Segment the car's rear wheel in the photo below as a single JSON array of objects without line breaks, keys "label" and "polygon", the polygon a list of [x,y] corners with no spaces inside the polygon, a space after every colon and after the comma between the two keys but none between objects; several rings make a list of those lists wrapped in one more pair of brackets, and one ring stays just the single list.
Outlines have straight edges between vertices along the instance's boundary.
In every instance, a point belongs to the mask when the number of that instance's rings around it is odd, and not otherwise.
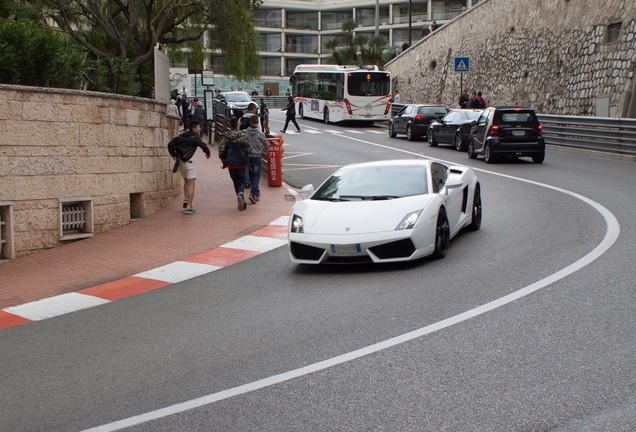
[{"label": "car's rear wheel", "polygon": [[388,131],[390,138],[395,138],[397,135],[394,130],[393,122],[389,124],[389,129]]},{"label": "car's rear wheel", "polygon": [[471,159],[476,159],[477,157],[476,153],[474,151],[474,139],[472,135],[469,137],[468,144],[468,151],[467,149],[468,157]]},{"label": "car's rear wheel", "polygon": [[475,190],[473,198],[472,209],[472,216],[470,225],[468,226],[469,230],[475,231],[480,229],[481,224],[482,220],[482,206],[480,192],[480,187],[477,183]]},{"label": "car's rear wheel", "polygon": [[299,115],[301,119],[304,119],[304,111],[302,103],[300,104],[299,105]]},{"label": "car's rear wheel", "polygon": [[445,209],[441,208],[439,212],[436,226],[435,247],[432,257],[435,259],[440,259],[445,257],[447,253],[450,240],[450,229]]},{"label": "car's rear wheel", "polygon": [[412,141],[416,140],[415,139],[415,137],[412,131],[412,127],[409,125],[408,124],[406,131],[407,140]]},{"label": "car's rear wheel", "polygon": [[545,158],[545,153],[541,153],[543,154],[537,155],[532,157],[533,162],[538,164],[543,163],[543,162]]},{"label": "car's rear wheel", "polygon": [[462,141],[462,137],[460,132],[457,132],[455,135],[454,141],[455,145],[455,149],[458,151],[460,151],[464,150],[464,145]]},{"label": "car's rear wheel", "polygon": [[492,152],[491,144],[487,143],[484,147],[484,159],[486,163],[491,164],[495,162],[495,158]]},{"label": "car's rear wheel", "polygon": [[429,130],[428,133],[428,142],[431,147],[435,147],[439,144],[435,141],[433,130]]},{"label": "car's rear wheel", "polygon": [[325,108],[323,116],[323,119],[325,124],[329,124],[329,110]]}]

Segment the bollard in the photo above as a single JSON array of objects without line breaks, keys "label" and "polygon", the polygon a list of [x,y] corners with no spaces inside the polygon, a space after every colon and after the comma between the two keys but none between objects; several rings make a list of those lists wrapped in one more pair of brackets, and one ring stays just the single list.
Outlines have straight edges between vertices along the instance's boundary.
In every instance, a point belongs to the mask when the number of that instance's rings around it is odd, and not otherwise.
[{"label": "bollard", "polygon": [[269,144],[269,148],[267,152],[268,174],[268,186],[282,186],[282,156],[284,152],[283,145],[284,139],[279,135],[273,138],[267,138]]}]

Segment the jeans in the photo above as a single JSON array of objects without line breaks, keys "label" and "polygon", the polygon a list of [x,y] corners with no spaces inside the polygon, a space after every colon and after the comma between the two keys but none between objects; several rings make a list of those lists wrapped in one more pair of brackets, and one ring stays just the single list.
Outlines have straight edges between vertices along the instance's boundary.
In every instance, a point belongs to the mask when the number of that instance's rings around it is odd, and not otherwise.
[{"label": "jeans", "polygon": [[251,181],[251,194],[256,194],[260,192],[259,185],[260,181],[260,177],[262,166],[262,161],[261,156],[249,156],[249,165],[248,165]]},{"label": "jeans", "polygon": [[229,169],[230,176],[233,182],[234,188],[237,195],[240,193],[244,193],[245,179],[245,171],[244,167],[239,169]]}]

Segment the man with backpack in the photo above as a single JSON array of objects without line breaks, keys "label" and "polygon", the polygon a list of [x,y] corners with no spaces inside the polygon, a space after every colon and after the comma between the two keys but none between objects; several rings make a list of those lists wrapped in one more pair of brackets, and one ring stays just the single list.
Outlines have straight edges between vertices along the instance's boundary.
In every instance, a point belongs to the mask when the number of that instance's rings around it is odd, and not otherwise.
[{"label": "man with backpack", "polygon": [[174,138],[168,143],[168,150],[170,154],[176,162],[173,169],[173,173],[179,170],[181,175],[184,179],[184,193],[185,197],[183,205],[186,214],[196,214],[198,211],[192,207],[195,189],[196,172],[195,159],[195,154],[197,147],[201,148],[205,153],[208,160],[211,155],[210,151],[206,143],[201,140],[200,135],[201,126],[199,122],[195,120],[189,124],[189,130]]}]

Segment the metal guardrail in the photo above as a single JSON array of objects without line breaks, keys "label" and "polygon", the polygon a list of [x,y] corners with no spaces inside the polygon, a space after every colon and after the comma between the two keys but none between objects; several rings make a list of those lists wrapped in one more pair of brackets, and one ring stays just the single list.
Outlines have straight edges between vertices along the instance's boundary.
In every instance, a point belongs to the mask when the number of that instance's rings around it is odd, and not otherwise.
[{"label": "metal guardrail", "polygon": [[543,126],[543,136],[547,144],[601,151],[606,151],[623,154],[636,155],[636,119],[591,117],[579,116],[564,116],[537,114],[539,120]]}]

